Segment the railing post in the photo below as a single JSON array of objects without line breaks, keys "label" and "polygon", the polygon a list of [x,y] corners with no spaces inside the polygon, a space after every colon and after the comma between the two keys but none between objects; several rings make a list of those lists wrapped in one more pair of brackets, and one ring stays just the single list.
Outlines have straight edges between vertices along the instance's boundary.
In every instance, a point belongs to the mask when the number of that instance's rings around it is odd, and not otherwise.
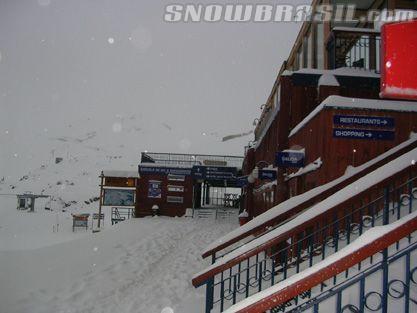
[{"label": "railing post", "polygon": [[382,285],[383,283],[382,289],[383,287],[382,298],[382,313],[388,313],[388,249],[384,249],[383,252],[383,259],[382,263],[383,275],[383,280]]},{"label": "railing post", "polygon": [[384,201],[383,218],[383,225],[388,225],[389,223],[389,204],[390,206],[389,200],[390,196],[389,198],[390,193],[389,190],[389,186],[386,186],[384,190]]},{"label": "railing post", "polygon": [[[206,306],[205,313],[210,313],[213,308],[214,292],[214,277],[213,277],[209,279],[206,284]],[[223,296],[222,294],[221,297]]]}]

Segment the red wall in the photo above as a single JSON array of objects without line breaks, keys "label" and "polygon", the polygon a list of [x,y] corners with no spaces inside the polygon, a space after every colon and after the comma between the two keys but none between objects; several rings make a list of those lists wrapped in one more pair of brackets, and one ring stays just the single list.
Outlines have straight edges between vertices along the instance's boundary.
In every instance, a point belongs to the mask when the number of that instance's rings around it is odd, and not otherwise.
[{"label": "red wall", "polygon": [[[183,216],[185,213],[187,208],[193,208],[193,180],[190,176],[186,176],[185,181],[168,181],[167,175],[141,175],[141,176],[137,190],[137,196],[136,217],[152,216],[152,205],[159,205],[160,215],[173,217],[178,216]],[[161,181],[161,199],[148,198],[148,193],[149,181]],[[176,203],[167,203],[167,196],[180,196],[184,197],[184,201],[182,204]],[[168,185],[183,186],[184,188],[184,192],[168,192]]]},{"label": "red wall", "polygon": [[[329,108],[325,108],[304,126],[303,128],[290,138],[290,146],[300,146],[305,148],[306,152],[306,156],[305,165],[310,164],[320,157],[323,163],[320,169],[305,175],[305,177],[294,178],[290,181],[289,186],[294,194],[299,194],[315,187],[331,181],[341,176],[345,173],[347,166],[351,165],[358,166],[372,159],[394,147],[408,139],[411,131],[417,132],[417,113],[385,111],[379,110],[352,110]],[[395,118],[395,140],[390,141],[346,139],[333,138],[333,116],[338,114],[341,115],[366,115],[391,117]],[[356,153],[352,152],[355,148]]]}]

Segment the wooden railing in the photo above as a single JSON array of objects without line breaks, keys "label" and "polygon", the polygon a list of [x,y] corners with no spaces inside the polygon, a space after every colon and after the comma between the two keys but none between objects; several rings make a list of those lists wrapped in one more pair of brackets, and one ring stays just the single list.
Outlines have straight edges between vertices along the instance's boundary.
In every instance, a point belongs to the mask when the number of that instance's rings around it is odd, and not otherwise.
[{"label": "wooden railing", "polygon": [[[230,236],[226,239],[221,239],[219,243],[210,247],[203,252],[202,257],[205,258],[211,256],[213,261],[220,257],[217,253],[233,245],[246,238],[254,235],[258,235],[265,232],[267,228],[276,226],[299,213],[309,208],[315,204],[325,199],[339,190],[378,168],[417,147],[417,138],[413,138],[394,148],[375,159],[360,166],[360,170],[353,175],[338,179],[324,186],[319,187],[299,196],[292,198],[287,201],[282,203],[270,211],[251,221],[237,230],[235,236]],[[269,214],[273,216],[260,224],[258,220]],[[284,213],[273,215],[274,210],[278,211],[282,208],[286,208]]]},{"label": "wooden railing", "polygon": [[379,72],[380,70],[380,42],[381,44],[380,33],[370,29],[366,29],[344,28],[342,27],[333,29],[327,42],[327,46],[329,65],[329,69],[334,69],[344,67],[348,67],[361,68],[365,70],[373,70]]}]

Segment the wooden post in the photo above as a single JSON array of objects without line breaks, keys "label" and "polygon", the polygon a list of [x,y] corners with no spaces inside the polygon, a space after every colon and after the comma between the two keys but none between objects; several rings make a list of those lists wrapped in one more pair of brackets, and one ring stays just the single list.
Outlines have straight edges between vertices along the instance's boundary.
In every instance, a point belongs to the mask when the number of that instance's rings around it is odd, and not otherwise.
[{"label": "wooden post", "polygon": [[101,221],[100,217],[102,212],[103,196],[103,191],[104,177],[104,173],[102,172],[100,177],[101,181],[100,186],[100,191],[99,208],[99,214],[98,225],[98,229],[100,229],[101,225]]}]

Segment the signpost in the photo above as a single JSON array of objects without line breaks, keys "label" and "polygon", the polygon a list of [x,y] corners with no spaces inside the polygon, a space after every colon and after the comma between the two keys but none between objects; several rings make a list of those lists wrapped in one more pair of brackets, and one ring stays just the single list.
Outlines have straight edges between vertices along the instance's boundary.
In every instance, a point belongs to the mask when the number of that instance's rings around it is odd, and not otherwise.
[{"label": "signpost", "polygon": [[340,129],[336,128],[334,129],[333,130],[333,137],[335,138],[348,139],[353,139],[376,140],[384,140],[386,141],[395,139],[395,132],[393,131],[372,130],[354,129]]},{"label": "signpost", "polygon": [[290,151],[281,151],[283,152],[278,152],[276,156],[276,163],[278,167],[284,167],[284,168],[288,167],[299,168],[304,167],[304,162],[305,156],[304,152]]},{"label": "signpost", "polygon": [[395,128],[395,119],[391,117],[364,116],[339,115],[334,115],[333,119],[334,125],[348,126],[352,126],[369,127],[367,126],[382,128]]}]

